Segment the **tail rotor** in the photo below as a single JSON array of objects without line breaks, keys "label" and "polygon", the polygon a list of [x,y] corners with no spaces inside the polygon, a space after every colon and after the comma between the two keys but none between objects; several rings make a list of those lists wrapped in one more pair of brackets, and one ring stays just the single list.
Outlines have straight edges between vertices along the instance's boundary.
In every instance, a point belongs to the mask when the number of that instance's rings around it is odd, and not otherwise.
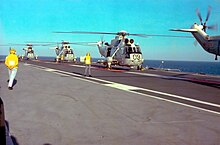
[{"label": "tail rotor", "polygon": [[205,21],[204,20],[204,24],[203,22],[201,14],[198,8],[196,9],[196,13],[199,18],[200,22],[203,27],[204,32],[206,32],[206,29],[217,30],[218,29],[218,25],[216,24],[208,26],[207,27],[207,23],[209,19],[211,12],[212,7],[210,6],[208,6],[208,9]]}]

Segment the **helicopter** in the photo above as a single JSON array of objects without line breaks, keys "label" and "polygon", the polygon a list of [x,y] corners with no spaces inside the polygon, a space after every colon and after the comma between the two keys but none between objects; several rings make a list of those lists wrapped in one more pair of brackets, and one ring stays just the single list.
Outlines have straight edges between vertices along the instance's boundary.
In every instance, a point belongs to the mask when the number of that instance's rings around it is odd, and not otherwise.
[{"label": "helicopter", "polygon": [[[69,44],[71,44],[70,42],[66,41],[62,41],[61,43],[57,43],[57,44],[57,46],[53,48],[55,50],[56,56],[55,61],[58,62],[65,62],[63,61],[72,62],[76,62],[76,58],[74,53],[73,50]],[[61,46],[58,45],[59,44],[61,44]]]},{"label": "helicopter", "polygon": [[118,65],[123,66],[136,67],[139,71],[142,67],[143,61],[144,61],[141,50],[140,46],[136,42],[135,44],[134,39],[125,37],[130,35],[134,36],[147,37],[143,34],[132,34],[128,33],[125,31],[121,31],[116,33],[100,32],[89,32],[76,31],[72,32],[54,32],[57,33],[71,33],[90,34],[103,34],[116,35],[114,39],[111,40],[110,44],[107,42],[105,42],[102,40],[99,41],[94,43],[88,43],[88,45],[97,45],[100,55],[106,58],[106,61],[102,62],[105,66],[106,65],[109,69],[112,68],[112,65]]},{"label": "helicopter", "polygon": [[38,58],[37,54],[36,56],[33,49],[33,45],[31,44],[26,44],[27,47],[22,49],[24,50],[24,53],[25,51],[24,55],[21,56],[22,61],[25,57],[27,59],[25,60],[33,59],[37,60]]},{"label": "helicopter", "polygon": [[200,20],[200,25],[196,23],[193,24],[190,29],[170,29],[170,31],[190,32],[191,32],[194,37],[197,41],[202,47],[207,52],[215,55],[215,60],[217,60],[220,55],[220,35],[218,36],[209,36],[206,32],[207,27],[208,29],[217,30],[217,24],[208,26],[206,24],[209,19],[211,11],[211,6],[209,6],[208,9],[207,15],[205,20],[203,24],[203,22],[201,14],[199,10],[200,9],[196,9],[196,12]]}]

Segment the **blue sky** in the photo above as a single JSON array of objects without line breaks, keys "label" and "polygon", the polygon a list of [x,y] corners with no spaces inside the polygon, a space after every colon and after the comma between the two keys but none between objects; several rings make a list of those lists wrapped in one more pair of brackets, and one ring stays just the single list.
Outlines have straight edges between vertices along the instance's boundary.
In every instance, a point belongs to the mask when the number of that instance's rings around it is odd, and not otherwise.
[{"label": "blue sky", "polygon": [[[0,44],[15,43],[23,44],[27,41],[45,41],[60,42],[64,40],[72,42],[89,41],[96,41],[100,40],[101,35],[59,34],[51,33],[54,31],[90,31],[113,32],[124,30],[130,33],[153,34],[188,35],[186,36],[191,36],[191,34],[185,33],[173,32],[167,31],[171,28],[189,28],[195,22],[199,23],[199,20],[195,12],[196,8],[200,9],[203,19],[205,19],[208,6],[209,4],[212,8],[211,15],[208,24],[220,23],[220,0],[136,0],[53,0],[1,0],[0,11]],[[172,38],[150,37],[149,38],[133,37],[140,45],[145,59],[148,60],[175,60],[198,61],[214,61],[214,56],[204,51],[200,45],[194,46],[193,44],[196,39],[178,38]],[[72,45],[77,56],[85,55],[87,51],[91,52],[93,57],[100,57],[96,46],[78,46]],[[34,46],[34,50],[38,56],[55,56],[55,52],[47,47]],[[0,54],[6,55],[9,47],[6,46],[0,48]],[[17,50],[17,54],[23,54],[22,50],[23,46],[14,46]],[[112,35],[104,35],[104,40],[109,42],[114,36]],[[208,35],[220,35],[219,32],[208,30]]]}]

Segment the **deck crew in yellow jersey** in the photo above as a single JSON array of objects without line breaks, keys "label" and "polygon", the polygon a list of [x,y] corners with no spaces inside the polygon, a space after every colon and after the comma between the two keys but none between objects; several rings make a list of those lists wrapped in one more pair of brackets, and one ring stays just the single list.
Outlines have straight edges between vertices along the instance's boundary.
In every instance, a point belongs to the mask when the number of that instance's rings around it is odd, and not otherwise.
[{"label": "deck crew in yellow jersey", "polygon": [[9,78],[8,89],[11,90],[13,89],[13,83],[17,73],[18,65],[18,56],[16,54],[16,50],[12,48],[11,50],[10,48],[10,54],[6,57],[5,62],[6,67],[8,68]]},{"label": "deck crew in yellow jersey", "polygon": [[89,77],[91,77],[91,69],[92,57],[91,59],[90,53],[87,53],[84,60],[86,67],[85,65],[85,70],[84,74],[86,77],[87,74],[87,70],[89,74]]}]

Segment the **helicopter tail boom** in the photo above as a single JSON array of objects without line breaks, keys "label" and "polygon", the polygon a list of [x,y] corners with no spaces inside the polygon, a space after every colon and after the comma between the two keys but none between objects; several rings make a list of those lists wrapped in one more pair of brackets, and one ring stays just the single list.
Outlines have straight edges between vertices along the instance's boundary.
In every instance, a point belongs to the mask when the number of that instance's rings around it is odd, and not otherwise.
[{"label": "helicopter tail boom", "polygon": [[189,32],[193,33],[194,32],[198,32],[198,30],[194,29],[170,29],[170,31],[174,31],[185,32]]}]

